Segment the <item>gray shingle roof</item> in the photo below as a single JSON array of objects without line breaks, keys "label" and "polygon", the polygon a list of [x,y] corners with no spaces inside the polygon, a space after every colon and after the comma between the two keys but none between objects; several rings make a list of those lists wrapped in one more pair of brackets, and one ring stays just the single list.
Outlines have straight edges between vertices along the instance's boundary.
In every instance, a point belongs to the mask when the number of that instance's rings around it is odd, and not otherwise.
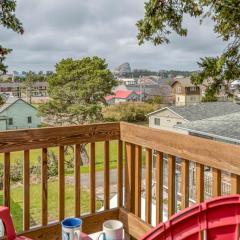
[{"label": "gray shingle roof", "polygon": [[186,87],[190,87],[195,86],[191,81],[190,77],[183,77],[181,78],[175,78],[174,81],[171,86],[172,86],[177,82],[179,82],[182,86]]},{"label": "gray shingle roof", "polygon": [[208,118],[215,117],[228,114],[240,112],[240,105],[230,102],[213,102],[209,103],[202,103],[194,105],[188,106],[172,106],[168,108],[184,118],[185,119],[189,121],[193,121],[200,120]]},{"label": "gray shingle roof", "polygon": [[236,112],[238,113],[234,113],[216,117],[209,118],[201,120],[195,121],[180,125],[177,125],[174,127],[184,129],[194,133],[198,133],[203,135],[219,137],[221,139],[227,139],[225,140],[240,142],[240,112]]}]

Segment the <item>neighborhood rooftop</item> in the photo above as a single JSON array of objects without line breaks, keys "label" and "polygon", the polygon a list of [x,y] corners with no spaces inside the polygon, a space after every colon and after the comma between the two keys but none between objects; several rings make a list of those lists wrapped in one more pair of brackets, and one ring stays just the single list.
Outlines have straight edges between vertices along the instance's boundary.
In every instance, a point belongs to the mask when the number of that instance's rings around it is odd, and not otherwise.
[{"label": "neighborhood rooftop", "polygon": [[211,102],[207,103],[203,103],[194,105],[186,106],[172,106],[164,108],[155,111],[147,115],[151,115],[153,114],[161,111],[167,108],[168,109],[174,112],[183,118],[189,121],[193,121],[200,120],[208,118],[216,117],[228,114],[240,112],[240,105],[237,104],[232,102]]},{"label": "neighborhood rooftop", "polygon": [[227,114],[222,116],[214,117],[196,121],[190,122],[185,124],[177,125],[174,127],[178,128],[190,131],[190,132],[204,135],[219,138],[219,139],[232,141],[240,143],[240,112],[236,112],[238,113]]}]

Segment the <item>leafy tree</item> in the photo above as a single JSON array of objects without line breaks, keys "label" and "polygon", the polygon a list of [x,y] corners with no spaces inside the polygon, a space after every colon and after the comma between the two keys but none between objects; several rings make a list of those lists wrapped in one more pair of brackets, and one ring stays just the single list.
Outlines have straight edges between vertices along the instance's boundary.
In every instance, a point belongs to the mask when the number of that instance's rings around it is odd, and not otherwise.
[{"label": "leafy tree", "polygon": [[[96,57],[87,57],[79,60],[65,59],[61,60],[56,66],[56,73],[50,75],[48,79],[49,87],[49,96],[51,100],[44,105],[40,106],[39,111],[40,115],[44,116],[47,121],[54,125],[82,124],[102,120],[102,106],[105,102],[105,96],[110,95],[113,87],[117,85],[117,83],[112,74],[107,68],[106,60]],[[85,145],[81,145],[82,164],[89,161]],[[65,149],[65,152],[72,150],[70,149]],[[71,146],[67,147],[71,149]]]},{"label": "leafy tree", "polygon": [[[0,25],[1,25],[18,33],[23,34],[23,28],[21,23],[16,17],[14,13],[16,8],[16,1],[14,0],[0,0]],[[10,49],[3,47],[0,43],[0,74],[1,72],[5,73],[7,68],[4,64],[4,60],[5,60],[7,54],[11,52],[11,49]]]},{"label": "leafy tree", "polygon": [[67,59],[61,60],[56,66],[56,73],[52,74],[48,79],[49,87],[49,96],[51,100],[45,105],[40,106],[40,114],[51,121],[51,123],[55,125],[74,124],[82,124],[91,122],[101,120],[102,116],[101,109],[102,111],[102,105],[105,101],[104,96],[111,94],[112,89],[117,83],[112,74],[107,68],[106,60],[96,57],[87,57],[79,60]]},{"label": "leafy tree", "polygon": [[139,31],[137,36],[140,44],[144,43],[144,40],[151,41],[156,45],[167,43],[169,43],[168,35],[174,32],[181,36],[187,36],[187,30],[183,25],[183,21],[184,15],[189,15],[192,17],[200,17],[200,23],[207,17],[212,19],[214,23],[214,32],[224,41],[228,42],[228,45],[221,55],[216,57],[207,57],[203,58],[198,63],[201,69],[201,72],[193,74],[192,81],[196,84],[202,84],[205,79],[210,78],[213,80],[207,91],[207,95],[214,96],[219,91],[220,87],[224,80],[229,81],[240,77],[240,55],[239,51],[240,47],[240,21],[239,0],[221,0],[217,1],[203,0],[173,0],[169,1],[161,0],[149,0],[145,5],[145,15],[142,20],[138,21],[137,26]]}]

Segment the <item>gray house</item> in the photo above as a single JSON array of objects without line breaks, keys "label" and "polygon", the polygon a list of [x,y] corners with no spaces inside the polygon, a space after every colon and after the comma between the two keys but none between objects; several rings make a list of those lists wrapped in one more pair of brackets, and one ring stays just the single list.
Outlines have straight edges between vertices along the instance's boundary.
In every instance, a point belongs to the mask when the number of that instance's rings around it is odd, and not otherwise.
[{"label": "gray house", "polygon": [[188,131],[190,135],[196,136],[228,143],[236,144],[240,144],[240,112],[229,114],[228,114],[216,117],[208,118],[201,120],[186,123],[181,125],[175,126],[175,127],[184,131]]},{"label": "gray house", "polygon": [[22,99],[17,98],[13,97],[9,97],[4,105],[0,107],[0,131],[29,128],[37,128],[40,124],[41,123],[40,119],[37,115],[37,109],[33,106]]}]

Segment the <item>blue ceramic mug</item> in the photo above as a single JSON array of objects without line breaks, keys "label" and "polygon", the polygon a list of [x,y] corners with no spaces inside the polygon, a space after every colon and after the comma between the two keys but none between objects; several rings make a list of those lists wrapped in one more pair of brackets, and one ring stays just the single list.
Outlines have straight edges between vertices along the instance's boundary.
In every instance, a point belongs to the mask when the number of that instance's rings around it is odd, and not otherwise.
[{"label": "blue ceramic mug", "polygon": [[62,240],[80,240],[81,236],[82,220],[78,218],[67,218],[63,220],[61,224],[62,224]]}]

